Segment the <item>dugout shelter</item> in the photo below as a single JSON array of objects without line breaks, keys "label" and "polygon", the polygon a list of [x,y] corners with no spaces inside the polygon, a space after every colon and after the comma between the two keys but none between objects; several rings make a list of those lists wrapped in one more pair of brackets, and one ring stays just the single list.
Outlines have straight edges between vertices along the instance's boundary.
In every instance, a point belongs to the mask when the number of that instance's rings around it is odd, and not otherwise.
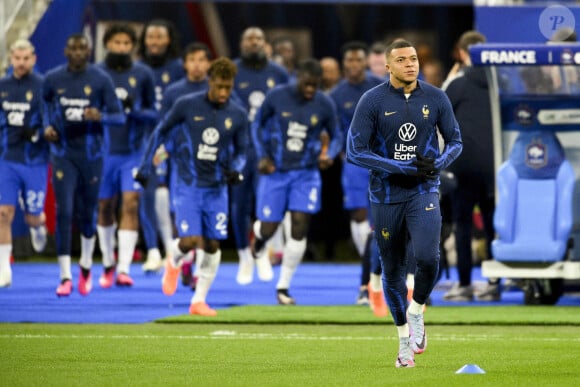
[{"label": "dugout shelter", "polygon": [[574,137],[567,134],[580,132],[580,45],[573,43],[545,44],[523,44],[494,43],[474,45],[470,49],[473,66],[485,66],[488,78],[493,128],[497,207],[493,218],[497,236],[492,245],[493,260],[482,262],[482,273],[485,277],[518,279],[525,293],[525,304],[555,304],[563,293],[564,281],[580,279],[580,258],[575,253],[580,247],[580,215],[578,199],[578,168],[574,169],[575,150],[580,146]]}]

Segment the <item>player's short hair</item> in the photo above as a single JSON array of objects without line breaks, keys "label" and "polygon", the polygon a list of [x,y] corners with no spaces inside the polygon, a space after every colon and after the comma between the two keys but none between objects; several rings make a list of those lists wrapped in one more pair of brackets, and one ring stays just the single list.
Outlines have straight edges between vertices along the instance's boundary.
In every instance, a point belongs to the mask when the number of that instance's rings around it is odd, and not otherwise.
[{"label": "player's short hair", "polygon": [[318,60],[310,58],[302,60],[298,65],[297,70],[297,75],[309,75],[317,77],[322,77],[322,68]]},{"label": "player's short hair", "polygon": [[480,43],[486,42],[486,37],[478,31],[470,30],[463,33],[460,37],[458,41],[457,46],[460,50],[468,51],[469,46]]},{"label": "player's short hair", "polygon": [[74,41],[78,41],[82,40],[86,41],[88,46],[91,46],[91,42],[90,40],[85,34],[81,33],[71,33],[67,38],[65,46],[68,46],[69,42]]},{"label": "player's short hair", "polygon": [[295,44],[295,43],[293,39],[288,36],[283,35],[275,38],[271,41],[272,48],[275,50],[277,45],[284,43],[290,43],[294,48]]},{"label": "player's short hair", "polygon": [[103,37],[103,45],[106,45],[108,41],[112,39],[116,35],[122,33],[128,35],[133,45],[136,45],[137,41],[137,36],[135,31],[132,26],[126,23],[121,23],[117,22],[110,25],[106,30]]},{"label": "player's short hair", "polygon": [[237,71],[237,67],[233,61],[228,58],[224,57],[219,57],[211,63],[210,67],[208,71],[208,76],[213,79],[219,78],[224,79],[232,79],[236,77]]},{"label": "player's short hair", "polygon": [[240,40],[241,42],[250,31],[256,31],[261,34],[264,38],[265,40],[265,33],[262,28],[261,28],[257,26],[250,26],[243,30],[242,34],[240,36]]},{"label": "player's short hair", "polygon": [[15,52],[13,51],[19,50],[30,49],[33,54],[35,53],[35,48],[31,42],[29,40],[25,39],[16,39],[18,40],[14,41],[10,47],[10,52]]},{"label": "player's short hair", "polygon": [[372,44],[369,50],[370,53],[379,54],[384,54],[386,49],[386,45],[382,42],[376,42]]},{"label": "player's short hair", "polygon": [[365,57],[368,53],[368,46],[365,42],[359,41],[349,41],[344,44],[341,48],[341,53],[343,56],[349,51],[361,51],[361,50],[365,53]]},{"label": "player's short hair", "polygon": [[193,42],[189,44],[188,44],[183,51],[182,57],[183,61],[185,61],[188,55],[196,52],[201,51],[205,52],[205,54],[208,60],[212,60],[212,54],[209,48],[205,43],[201,42]]},{"label": "player's short hair", "polygon": [[385,55],[388,57],[394,49],[405,48],[410,47],[415,48],[415,46],[410,42],[406,40],[402,39],[397,39],[387,46],[385,50]]}]

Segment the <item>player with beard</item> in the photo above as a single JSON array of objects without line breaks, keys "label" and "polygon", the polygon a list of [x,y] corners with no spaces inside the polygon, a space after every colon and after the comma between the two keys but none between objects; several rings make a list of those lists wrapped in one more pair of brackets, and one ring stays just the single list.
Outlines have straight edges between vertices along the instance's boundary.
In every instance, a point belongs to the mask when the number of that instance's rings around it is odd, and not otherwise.
[{"label": "player with beard", "polygon": [[81,295],[87,295],[92,288],[91,269],[95,242],[97,206],[104,157],[103,127],[107,125],[121,125],[125,123],[125,117],[120,102],[116,96],[112,79],[98,66],[89,64],[90,49],[88,39],[82,34],[73,34],[67,40],[65,51],[68,63],[52,70],[46,75],[43,87],[43,98],[47,104],[48,114],[44,132],[45,139],[51,143],[52,180],[56,201],[56,240],[61,282],[56,291],[57,296],[70,296],[72,289],[71,256],[73,210],[78,210],[79,227],[81,234],[81,255],[79,263],[81,270],[78,283],[78,290]]},{"label": "player with beard", "polygon": [[[138,55],[141,61],[153,70],[155,81],[156,109],[161,110],[164,91],[171,84],[181,79],[185,75],[180,54],[179,41],[176,29],[171,22],[161,19],[155,19],[145,25],[139,40]],[[143,266],[144,272],[154,272],[162,269],[162,261],[158,245],[157,230],[158,229],[167,254],[173,235],[172,223],[170,212],[168,182],[168,172],[167,163],[162,163],[157,167],[156,174],[151,177],[152,181],[147,183],[140,204],[140,212],[141,226],[147,249],[147,259]],[[153,124],[148,130],[153,130]]]},{"label": "player with beard", "polygon": [[[234,61],[239,69],[235,79],[234,92],[248,112],[248,120],[252,122],[264,100],[267,92],[277,86],[288,82],[288,75],[285,69],[267,58],[265,47],[266,42],[264,32],[259,27],[249,27],[242,33],[240,45],[241,56]],[[254,260],[249,249],[250,226],[253,216],[257,182],[257,160],[255,150],[250,141],[248,149],[247,162],[243,172],[244,180],[241,184],[232,187],[231,196],[232,227],[239,258],[239,267],[236,279],[238,283],[243,285],[251,283],[253,279]],[[268,256],[264,256],[256,261],[258,277],[263,281],[270,281],[274,277]]]},{"label": "player with beard", "polygon": [[182,78],[185,74],[182,60],[180,55],[179,38],[176,30],[173,24],[167,20],[155,19],[146,24],[140,37],[137,54],[141,61],[152,69],[155,77],[156,109],[160,110],[162,105],[163,93],[168,86]]},{"label": "player with beard", "polygon": [[[137,40],[136,33],[130,25],[122,23],[115,23],[108,27],[102,40],[107,52],[105,59],[99,66],[111,77],[115,86],[115,91],[127,115],[127,121],[124,125],[107,127],[106,134],[108,152],[105,157],[102,181],[99,196],[99,208],[97,229],[103,262],[104,272],[98,281],[101,287],[110,288],[114,282],[119,286],[133,286],[133,281],[130,275],[130,266],[138,237],[139,220],[138,216],[139,200],[142,187],[134,181],[133,174],[137,167],[142,156],[147,123],[154,122],[159,118],[155,106],[155,95],[153,73],[148,67],[140,63],[133,63],[131,56]],[[117,276],[115,281],[113,249],[116,229],[116,212],[119,192],[121,197],[118,237],[118,261],[116,269]]]},{"label": "player with beard", "polygon": [[48,145],[39,135],[42,130],[42,101],[41,92],[43,77],[33,72],[36,56],[34,47],[28,40],[18,40],[10,46],[10,62],[13,70],[11,74],[0,80],[0,149],[0,174],[2,181],[0,188],[0,287],[10,286],[12,282],[12,271],[10,265],[10,259],[12,251],[12,226],[18,201],[22,197],[25,211],[24,220],[30,227],[32,245],[35,251],[42,251],[46,244],[46,236],[45,217],[43,212],[46,194],[48,169]]}]

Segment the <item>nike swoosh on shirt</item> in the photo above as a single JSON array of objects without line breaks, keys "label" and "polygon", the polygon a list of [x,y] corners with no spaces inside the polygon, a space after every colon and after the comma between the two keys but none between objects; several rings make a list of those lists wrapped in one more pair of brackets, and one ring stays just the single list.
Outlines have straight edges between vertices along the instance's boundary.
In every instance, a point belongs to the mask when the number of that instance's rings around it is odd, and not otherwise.
[{"label": "nike swoosh on shirt", "polygon": [[385,112],[384,114],[385,116],[389,116],[398,113],[395,111],[391,112]]},{"label": "nike swoosh on shirt", "polygon": [[425,207],[425,211],[430,211],[435,209],[438,207]]}]

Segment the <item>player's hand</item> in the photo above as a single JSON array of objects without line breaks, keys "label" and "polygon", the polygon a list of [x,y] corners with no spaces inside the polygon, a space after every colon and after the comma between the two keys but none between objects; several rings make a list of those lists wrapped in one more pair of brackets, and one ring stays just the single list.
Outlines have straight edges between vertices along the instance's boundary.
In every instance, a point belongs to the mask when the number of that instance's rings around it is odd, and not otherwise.
[{"label": "player's hand", "polygon": [[318,163],[320,171],[321,170],[325,170],[329,168],[333,165],[334,161],[334,160],[329,158],[327,155],[328,154],[321,154],[318,159]]},{"label": "player's hand", "polygon": [[275,172],[276,168],[273,162],[270,158],[266,157],[261,159],[260,159],[258,163],[258,171],[262,174],[271,174]]},{"label": "player's hand", "polygon": [[21,134],[22,138],[26,141],[31,141],[29,142],[35,143],[39,140],[39,134],[37,129],[31,128],[25,127],[27,128],[23,128]]},{"label": "player's hand", "polygon": [[134,179],[134,180],[140,184],[143,188],[146,188],[148,180],[148,176],[143,173],[140,170],[135,174]]},{"label": "player's hand", "polygon": [[413,165],[417,167],[416,176],[424,180],[436,180],[438,176],[439,171],[434,164],[436,159],[429,157],[424,157],[419,153],[415,153],[416,157],[412,162]]},{"label": "player's hand", "polygon": [[51,126],[49,126],[45,129],[44,136],[45,140],[49,142],[55,142],[59,140],[59,135],[57,131]]},{"label": "player's hand", "polygon": [[164,161],[169,158],[169,154],[166,149],[163,143],[157,149],[154,155],[153,160],[153,165],[157,167],[160,164]]},{"label": "player's hand", "polygon": [[84,110],[84,119],[87,121],[95,121],[100,122],[101,120],[101,113],[97,108],[93,107],[86,107]]},{"label": "player's hand", "polygon": [[230,185],[236,185],[242,182],[243,180],[243,175],[240,173],[234,170],[224,170],[224,176],[227,184]]}]

